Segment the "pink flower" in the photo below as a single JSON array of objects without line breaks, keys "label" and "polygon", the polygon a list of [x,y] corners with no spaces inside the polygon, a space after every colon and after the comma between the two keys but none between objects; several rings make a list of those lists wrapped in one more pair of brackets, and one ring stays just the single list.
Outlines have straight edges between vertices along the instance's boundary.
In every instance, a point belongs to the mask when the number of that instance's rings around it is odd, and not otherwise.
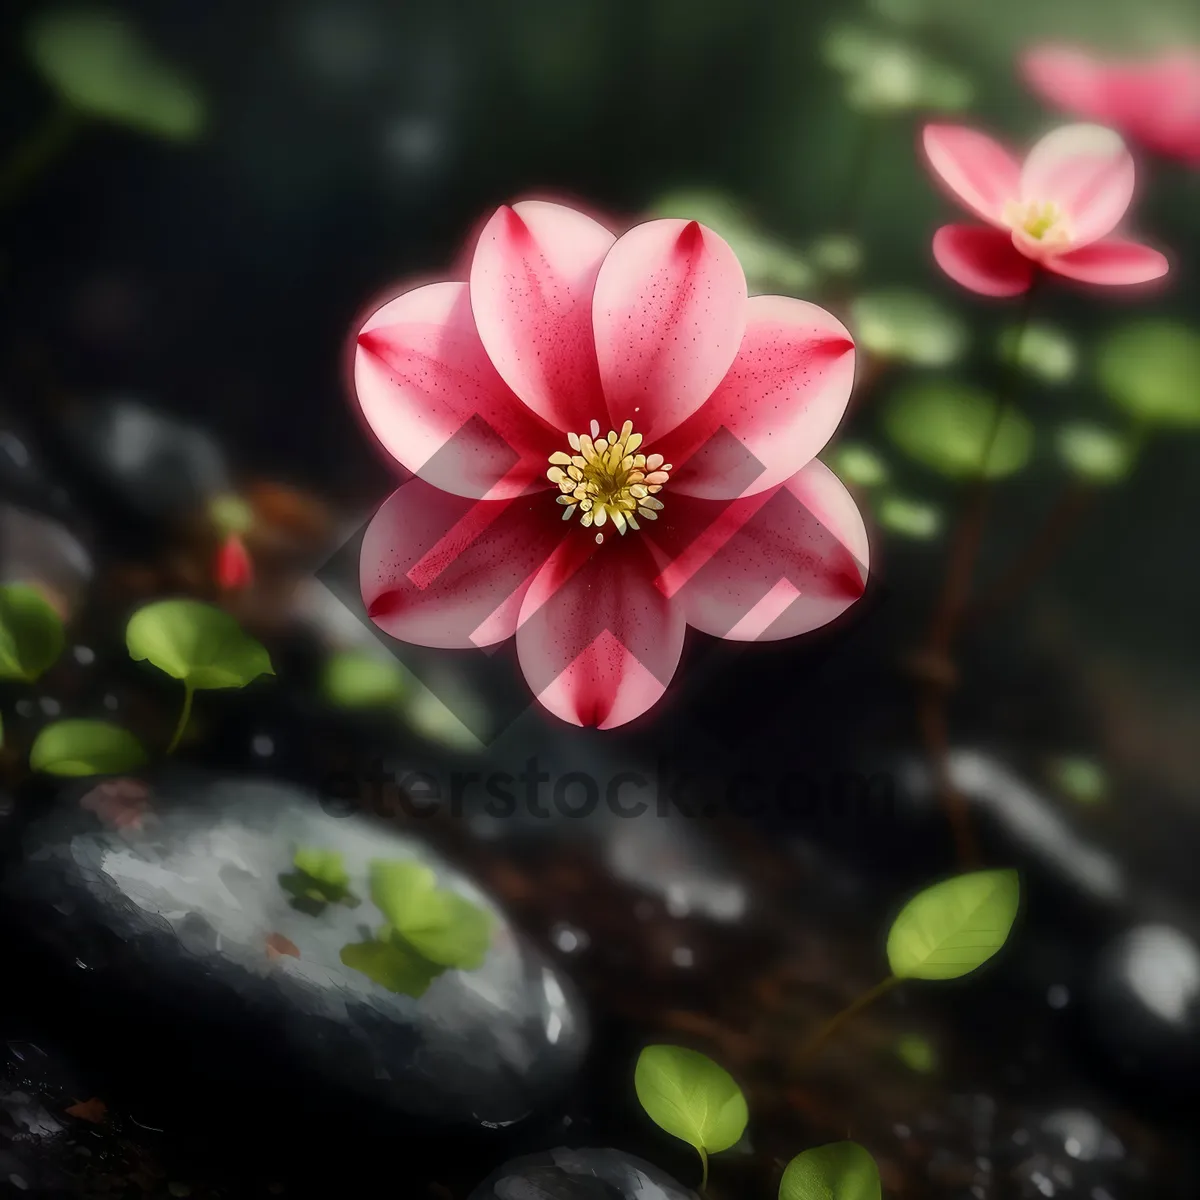
[{"label": "pink flower", "polygon": [[1200,50],[1168,51],[1155,58],[1104,61],[1080,49],[1059,45],[1035,46],[1021,58],[1021,70],[1028,84],[1048,102],[1065,110],[1112,127],[1156,153],[1200,167]]},{"label": "pink flower", "polygon": [[847,491],[815,458],[845,411],[853,379],[854,345],[843,325],[814,304],[773,295],[748,298],[745,277],[732,249],[710,229],[684,220],[649,220],[618,237],[592,217],[558,204],[528,201],[496,211],[480,233],[465,282],[434,283],[407,291],[372,313],[358,335],[354,366],[356,393],[367,422],[389,454],[414,475],[383,504],[364,535],[360,564],[363,599],[375,624],[401,640],[431,647],[480,648],[514,636],[518,662],[538,701],[566,722],[610,728],[637,718],[662,696],[679,663],[686,624],[726,638],[779,639],[815,629],[840,615],[864,591],[868,545],[862,520]]},{"label": "pink flower", "polygon": [[253,564],[244,542],[238,533],[230,533],[224,539],[218,549],[214,562],[214,576],[219,587],[225,590],[239,590],[249,587],[253,581]]},{"label": "pink flower", "polygon": [[923,132],[924,147],[931,169],[953,198],[988,224],[943,226],[936,232],[933,243],[934,258],[947,275],[972,291],[991,296],[1013,296],[1029,289],[1037,267],[1092,284],[1119,285],[1143,283],[1164,275],[1169,267],[1162,253],[1124,238],[1111,236],[1126,212],[1134,191],[1134,162],[1118,134],[1097,125],[1075,125],[1059,128],[1038,141],[1021,164],[1007,149],[985,135],[967,127],[930,125]]}]

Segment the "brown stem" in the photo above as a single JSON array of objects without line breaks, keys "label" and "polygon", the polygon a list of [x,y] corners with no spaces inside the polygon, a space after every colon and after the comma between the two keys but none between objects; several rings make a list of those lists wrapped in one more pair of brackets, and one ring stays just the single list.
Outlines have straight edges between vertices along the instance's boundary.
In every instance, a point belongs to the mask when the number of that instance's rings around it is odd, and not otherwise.
[{"label": "brown stem", "polygon": [[889,991],[900,981],[896,976],[889,976],[859,996],[827,1022],[818,1032],[800,1051],[795,1062],[802,1063],[808,1059],[834,1034],[849,1020]]}]

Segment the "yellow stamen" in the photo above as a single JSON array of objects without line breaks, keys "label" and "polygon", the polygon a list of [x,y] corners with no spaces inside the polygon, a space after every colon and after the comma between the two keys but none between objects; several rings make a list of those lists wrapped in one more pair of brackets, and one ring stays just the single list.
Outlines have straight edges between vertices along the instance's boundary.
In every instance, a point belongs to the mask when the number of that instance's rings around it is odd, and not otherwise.
[{"label": "yellow stamen", "polygon": [[1070,243],[1070,235],[1063,211],[1055,203],[1034,201],[1024,202],[1014,200],[1007,204],[1004,211],[1004,220],[1014,231],[1018,231],[1030,238],[1049,246],[1066,245]]}]

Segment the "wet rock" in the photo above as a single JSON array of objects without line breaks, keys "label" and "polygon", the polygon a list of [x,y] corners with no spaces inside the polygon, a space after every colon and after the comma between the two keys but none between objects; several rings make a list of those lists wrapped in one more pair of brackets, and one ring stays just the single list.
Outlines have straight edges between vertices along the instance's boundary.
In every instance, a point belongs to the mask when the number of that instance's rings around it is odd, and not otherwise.
[{"label": "wet rock", "polygon": [[502,1166],[472,1192],[468,1200],[627,1200],[694,1200],[695,1195],[659,1169],[641,1159],[614,1149],[572,1149],[560,1148],[514,1159]]},{"label": "wet rock", "polygon": [[0,507],[0,583],[25,582],[40,584],[64,615],[74,610],[82,599],[93,572],[91,558],[80,542],[62,524],[30,511],[8,505]]},{"label": "wet rock", "polygon": [[[585,1050],[586,1022],[566,980],[524,942],[492,900],[416,840],[356,816],[338,818],[322,810],[316,797],[273,783],[178,776],[159,782],[137,804],[137,821],[104,819],[110,808],[76,792],[27,829],[23,858],[0,884],[0,904],[57,964],[78,967],[75,987],[116,991],[137,1011],[196,1028],[205,1072],[239,1081],[273,1078],[283,1069],[295,1085],[365,1101],[376,1110],[402,1113],[436,1125],[506,1126],[537,1111],[569,1084]],[[383,918],[366,897],[367,862],[375,858],[420,859],[435,871],[439,884],[490,910],[494,923],[487,956],[478,970],[442,972],[419,998],[393,992],[340,962],[341,948],[368,939]],[[357,907],[336,903],[306,911],[281,884],[298,846],[338,850],[362,903]]]}]

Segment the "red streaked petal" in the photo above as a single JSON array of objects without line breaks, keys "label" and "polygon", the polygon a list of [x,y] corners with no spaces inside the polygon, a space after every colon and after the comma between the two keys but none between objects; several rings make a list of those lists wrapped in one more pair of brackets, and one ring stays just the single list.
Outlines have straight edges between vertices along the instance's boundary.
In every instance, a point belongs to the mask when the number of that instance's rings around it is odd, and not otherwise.
[{"label": "red streaked petal", "polygon": [[1131,285],[1149,282],[1165,275],[1169,268],[1168,260],[1162,253],[1144,245],[1118,238],[1108,238],[1097,241],[1066,254],[1045,259],[1044,265],[1048,269],[1071,279],[1101,285]]}]

